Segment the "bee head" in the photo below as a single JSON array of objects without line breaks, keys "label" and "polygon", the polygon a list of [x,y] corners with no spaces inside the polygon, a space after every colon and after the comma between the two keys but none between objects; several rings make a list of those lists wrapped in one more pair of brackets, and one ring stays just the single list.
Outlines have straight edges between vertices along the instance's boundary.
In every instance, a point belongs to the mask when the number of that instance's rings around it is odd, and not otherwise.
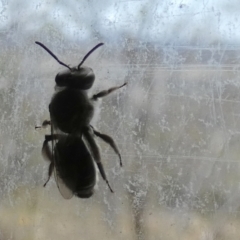
[{"label": "bee head", "polygon": [[86,90],[91,88],[93,84],[95,79],[95,75],[92,69],[88,67],[83,66],[78,69],[77,67],[71,68],[70,70],[68,69],[58,73],[55,78],[56,85],[60,87],[67,87],[77,89]]},{"label": "bee head", "polygon": [[87,53],[77,67],[72,68],[68,65],[60,61],[46,46],[39,42],[34,42],[39,45],[43,48],[60,64],[69,69],[64,71],[63,71],[57,74],[55,78],[56,85],[60,87],[66,87],[84,90],[90,89],[92,86],[94,82],[95,78],[95,76],[92,69],[91,68],[82,66],[82,65],[92,52],[94,51],[98,48],[104,44],[102,43],[98,44]]}]

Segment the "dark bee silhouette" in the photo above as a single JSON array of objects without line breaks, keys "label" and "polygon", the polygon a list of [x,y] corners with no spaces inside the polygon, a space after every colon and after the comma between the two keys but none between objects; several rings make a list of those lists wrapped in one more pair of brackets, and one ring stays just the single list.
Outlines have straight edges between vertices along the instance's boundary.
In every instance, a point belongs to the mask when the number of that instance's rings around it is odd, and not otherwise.
[{"label": "dark bee silhouette", "polygon": [[[49,105],[50,120],[45,120],[41,127],[51,126],[51,135],[46,135],[42,150],[43,154],[50,162],[48,180],[44,185],[45,187],[50,178],[55,168],[55,178],[59,189],[64,198],[69,198],[74,194],[80,198],[90,197],[93,193],[93,189],[96,182],[96,174],[94,164],[95,161],[102,177],[106,182],[111,192],[113,191],[108,182],[101,160],[100,150],[94,138],[96,136],[108,143],[119,157],[121,167],[122,165],[121,156],[117,147],[113,139],[109,136],[96,131],[90,124],[94,114],[94,107],[93,102],[126,85],[126,82],[122,85],[105,90],[98,93],[89,98],[86,90],[90,89],[94,82],[95,76],[91,68],[82,66],[84,62],[91,53],[104,43],[100,43],[87,53],[79,65],[75,67],[71,68],[67,65],[59,60],[49,49],[40,42],[35,42],[42,47],[54,58],[62,65],[69,69],[59,73],[55,77],[56,86],[56,90]],[[52,141],[52,148],[51,151],[47,142]]]}]

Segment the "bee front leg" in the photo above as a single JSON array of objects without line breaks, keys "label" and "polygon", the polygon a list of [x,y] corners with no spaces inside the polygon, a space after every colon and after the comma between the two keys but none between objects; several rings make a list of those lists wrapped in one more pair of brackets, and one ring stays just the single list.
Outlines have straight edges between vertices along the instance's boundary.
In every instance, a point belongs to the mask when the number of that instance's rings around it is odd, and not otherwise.
[{"label": "bee front leg", "polygon": [[128,83],[124,83],[123,85],[115,87],[113,87],[107,90],[104,90],[92,96],[92,99],[95,101],[99,98],[106,96],[116,90],[120,88],[121,88],[127,84]]},{"label": "bee front leg", "polygon": [[86,128],[83,132],[83,136],[84,136],[87,142],[90,149],[90,151],[97,165],[99,170],[102,177],[105,181],[107,184],[109,188],[112,193],[114,192],[110,185],[106,176],[105,171],[103,165],[101,161],[100,151],[98,146],[94,139],[91,128],[87,127]]}]

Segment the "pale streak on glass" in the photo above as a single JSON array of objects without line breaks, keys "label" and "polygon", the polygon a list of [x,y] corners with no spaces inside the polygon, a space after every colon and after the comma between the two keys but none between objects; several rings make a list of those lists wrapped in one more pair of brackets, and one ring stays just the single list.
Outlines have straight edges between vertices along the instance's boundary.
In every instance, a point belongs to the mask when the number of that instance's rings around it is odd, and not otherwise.
[{"label": "pale streak on glass", "polygon": [[[201,240],[220,239],[240,239],[240,184],[239,151],[240,133],[240,89],[239,72],[240,34],[239,23],[240,9],[238,1],[164,1],[103,1],[43,1],[13,1],[0,1],[1,66],[0,73],[0,197],[0,239],[26,240],[43,239],[143,239],[154,240],[197,239]],[[103,160],[109,180],[116,192],[112,195],[100,176],[94,197],[86,200],[75,198],[68,201],[62,198],[53,178],[46,188],[41,187],[47,178],[48,163],[41,158],[42,141],[49,130],[34,131],[34,126],[49,118],[48,107],[54,88],[54,76],[64,68],[33,42],[37,40],[43,42],[66,64],[77,65],[88,49],[102,41],[106,44],[91,55],[85,64],[94,68],[96,80],[90,94],[128,81],[127,87],[118,91],[100,101],[93,122],[97,129],[114,137],[122,154],[124,166],[120,169],[117,157],[107,145],[100,142]]]}]

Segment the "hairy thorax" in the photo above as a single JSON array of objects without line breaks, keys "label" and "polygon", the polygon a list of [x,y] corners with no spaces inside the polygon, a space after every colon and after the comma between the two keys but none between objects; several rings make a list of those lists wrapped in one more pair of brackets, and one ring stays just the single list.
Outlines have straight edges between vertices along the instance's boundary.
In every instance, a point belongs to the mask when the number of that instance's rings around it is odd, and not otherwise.
[{"label": "hairy thorax", "polygon": [[68,88],[63,88],[65,89],[59,91],[55,93],[49,106],[50,113],[52,122],[55,128],[57,128],[66,133],[74,134],[81,133],[84,126],[88,126],[92,118],[94,113],[94,109],[93,105],[91,101],[88,97],[86,91]]}]

